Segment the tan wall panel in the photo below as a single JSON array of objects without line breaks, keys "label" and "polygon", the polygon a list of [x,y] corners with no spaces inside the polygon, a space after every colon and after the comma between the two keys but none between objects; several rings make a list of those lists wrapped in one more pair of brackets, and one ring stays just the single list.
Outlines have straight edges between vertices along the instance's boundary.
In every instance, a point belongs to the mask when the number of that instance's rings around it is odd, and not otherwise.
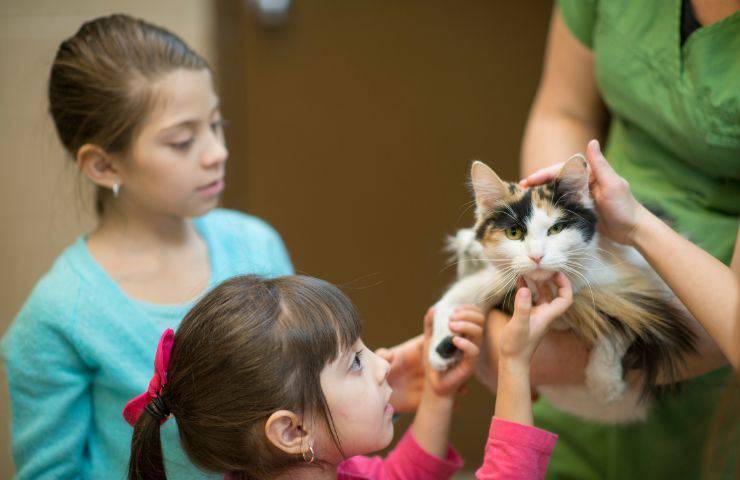
[{"label": "tan wall panel", "polygon": [[[85,186],[59,144],[47,110],[46,87],[51,61],[60,42],[75,33],[83,22],[101,15],[123,12],[163,25],[184,37],[194,48],[211,59],[213,51],[212,4],[201,0],[129,1],[116,0],[14,1],[3,0],[0,4],[0,144],[4,150],[0,165],[0,227],[0,263],[3,267],[0,292],[0,334],[4,333],[34,284],[66,245],[93,225],[92,207],[85,195]],[[0,478],[10,478],[13,470],[10,454],[10,427],[9,404],[4,368],[0,370]]]}]

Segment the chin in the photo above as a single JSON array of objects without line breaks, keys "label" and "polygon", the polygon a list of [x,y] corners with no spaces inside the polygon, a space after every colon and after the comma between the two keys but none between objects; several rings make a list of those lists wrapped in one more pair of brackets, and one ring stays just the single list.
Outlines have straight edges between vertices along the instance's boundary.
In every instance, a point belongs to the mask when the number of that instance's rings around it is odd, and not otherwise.
[{"label": "chin", "polygon": [[524,276],[528,278],[528,279],[537,283],[541,283],[546,281],[552,278],[556,273],[556,271],[545,269],[534,269],[525,273]]}]

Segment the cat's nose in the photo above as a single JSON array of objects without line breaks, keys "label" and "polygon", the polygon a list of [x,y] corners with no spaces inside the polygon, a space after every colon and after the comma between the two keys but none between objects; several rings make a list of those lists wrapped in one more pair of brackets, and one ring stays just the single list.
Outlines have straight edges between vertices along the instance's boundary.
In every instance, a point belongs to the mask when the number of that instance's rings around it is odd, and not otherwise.
[{"label": "cat's nose", "polygon": [[535,264],[539,264],[541,261],[544,255],[529,255],[529,257]]}]

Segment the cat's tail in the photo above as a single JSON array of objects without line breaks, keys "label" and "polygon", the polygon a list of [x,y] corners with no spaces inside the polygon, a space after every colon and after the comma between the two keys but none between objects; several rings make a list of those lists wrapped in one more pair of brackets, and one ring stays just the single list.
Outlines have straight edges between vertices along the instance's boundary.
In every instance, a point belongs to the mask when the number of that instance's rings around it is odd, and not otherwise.
[{"label": "cat's tail", "polygon": [[[643,379],[642,399],[649,395],[658,398],[669,392],[677,389],[681,371],[685,364],[685,355],[698,353],[695,334],[688,325],[690,320],[685,312],[669,299],[646,295],[633,291],[629,296],[631,302],[644,312],[644,320],[646,327],[637,331],[623,359],[623,370],[638,369],[643,371]],[[662,384],[658,386],[659,376]]]}]

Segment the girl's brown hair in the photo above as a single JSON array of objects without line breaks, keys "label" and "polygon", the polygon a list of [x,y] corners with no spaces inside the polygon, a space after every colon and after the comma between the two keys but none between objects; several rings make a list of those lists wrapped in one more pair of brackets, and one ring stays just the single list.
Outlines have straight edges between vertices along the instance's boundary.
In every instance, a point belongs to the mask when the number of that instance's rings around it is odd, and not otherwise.
[{"label": "girl's brown hair", "polygon": [[[94,144],[111,153],[125,152],[130,146],[137,130],[145,120],[152,104],[151,83],[163,75],[180,68],[193,70],[208,69],[206,61],[196,53],[179,37],[165,29],[126,15],[119,14],[97,18],[83,24],[75,35],[62,42],[56,54],[51,70],[48,88],[49,108],[59,137],[66,150],[75,158],[80,147],[88,143]],[[102,212],[102,203],[98,197],[98,213]]]},{"label": "girl's brown hair", "polygon": [[[356,310],[349,299],[333,285],[312,277],[292,276],[269,279],[252,276],[239,276],[222,283],[199,301],[186,316],[177,331],[165,387],[160,396],[176,420],[182,446],[191,461],[207,471],[230,474],[230,478],[257,479],[272,478],[304,461],[300,456],[291,456],[273,446],[267,439],[264,431],[266,421],[273,412],[284,409],[300,413],[315,413],[325,422],[340,453],[341,448],[326,400],[321,389],[320,374],[325,366],[350,348],[361,335],[361,324]],[[144,411],[134,428],[128,479],[165,479],[160,441],[160,421]]]}]

